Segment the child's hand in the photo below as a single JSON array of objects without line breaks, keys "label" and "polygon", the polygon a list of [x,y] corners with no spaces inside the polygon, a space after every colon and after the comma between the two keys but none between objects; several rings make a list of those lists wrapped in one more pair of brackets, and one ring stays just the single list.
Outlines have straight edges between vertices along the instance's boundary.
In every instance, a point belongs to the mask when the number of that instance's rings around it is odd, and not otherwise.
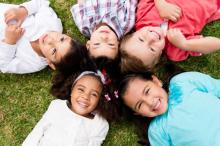
[{"label": "child's hand", "polygon": [[16,25],[20,26],[23,22],[27,16],[28,14],[27,10],[25,9],[27,8],[21,7],[17,8],[13,8],[6,11],[4,15],[5,17],[5,23],[8,24],[12,21],[17,21]]},{"label": "child's hand", "polygon": [[174,4],[169,3],[164,0],[155,0],[155,5],[159,13],[160,17],[164,18],[165,19],[172,20],[170,21],[176,22],[180,19],[181,15],[181,8]]},{"label": "child's hand", "polygon": [[170,43],[171,43],[175,46],[181,49],[185,50],[187,49],[187,45],[186,43],[187,41],[185,37],[179,29],[170,29],[169,31],[168,29],[167,36],[167,37]]},{"label": "child's hand", "polygon": [[24,29],[19,26],[15,25],[7,25],[6,29],[5,30],[5,37],[4,42],[8,44],[12,44],[10,45],[16,44],[16,43],[21,37],[24,33]]},{"label": "child's hand", "polygon": [[77,0],[77,4],[81,4],[85,3],[84,0]]}]

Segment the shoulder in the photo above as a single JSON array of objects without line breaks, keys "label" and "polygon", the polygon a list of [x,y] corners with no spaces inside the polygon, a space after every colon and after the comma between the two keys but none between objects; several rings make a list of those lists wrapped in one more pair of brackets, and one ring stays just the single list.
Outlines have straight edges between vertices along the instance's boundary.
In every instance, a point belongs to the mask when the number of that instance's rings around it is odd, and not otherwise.
[{"label": "shoulder", "polygon": [[205,75],[205,76],[209,76],[199,72],[183,72],[185,73],[181,73],[175,76],[171,79],[171,83],[181,81],[188,81],[195,78],[196,76],[196,78],[201,77]]},{"label": "shoulder", "polygon": [[66,101],[67,100],[56,99],[52,101],[51,102],[49,106],[49,109],[57,108],[60,107],[58,108],[63,107],[67,106]]},{"label": "shoulder", "polygon": [[97,131],[99,129],[103,129],[104,131],[104,128],[107,132],[109,129],[109,124],[106,119],[101,116],[97,113],[94,118],[93,121],[96,126],[97,126]]}]

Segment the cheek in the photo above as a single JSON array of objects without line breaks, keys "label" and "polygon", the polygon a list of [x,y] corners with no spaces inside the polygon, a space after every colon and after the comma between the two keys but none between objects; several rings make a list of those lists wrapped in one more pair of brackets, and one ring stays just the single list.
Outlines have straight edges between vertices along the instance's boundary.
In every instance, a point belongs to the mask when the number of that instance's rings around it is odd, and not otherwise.
[{"label": "cheek", "polygon": [[99,100],[98,98],[94,98],[89,102],[91,102],[92,108],[96,108],[97,104],[98,104]]}]

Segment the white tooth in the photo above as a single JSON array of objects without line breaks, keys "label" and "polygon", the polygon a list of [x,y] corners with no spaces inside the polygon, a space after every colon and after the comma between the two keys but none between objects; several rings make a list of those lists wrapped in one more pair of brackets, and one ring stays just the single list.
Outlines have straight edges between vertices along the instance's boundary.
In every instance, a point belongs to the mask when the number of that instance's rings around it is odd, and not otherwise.
[{"label": "white tooth", "polygon": [[84,103],[79,101],[78,104],[82,107],[87,107],[88,105]]},{"label": "white tooth", "polygon": [[161,102],[158,100],[154,108],[155,109],[157,109],[160,105]]}]

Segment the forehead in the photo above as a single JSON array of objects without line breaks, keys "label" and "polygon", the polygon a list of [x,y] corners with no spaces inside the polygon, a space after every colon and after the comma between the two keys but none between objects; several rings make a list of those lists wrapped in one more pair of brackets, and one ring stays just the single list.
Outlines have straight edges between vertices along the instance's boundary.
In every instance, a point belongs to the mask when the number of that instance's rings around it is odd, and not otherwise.
[{"label": "forehead", "polygon": [[95,77],[90,75],[85,75],[82,77],[77,81],[75,86],[79,85],[83,85],[83,86],[92,88],[93,86],[93,88],[102,87],[102,85],[100,81]]},{"label": "forehead", "polygon": [[64,57],[69,51],[71,47],[71,38],[69,38],[69,39],[62,44],[63,45],[57,44],[55,44],[55,48],[57,48],[56,58],[56,62],[60,62],[63,57],[64,59]]}]

